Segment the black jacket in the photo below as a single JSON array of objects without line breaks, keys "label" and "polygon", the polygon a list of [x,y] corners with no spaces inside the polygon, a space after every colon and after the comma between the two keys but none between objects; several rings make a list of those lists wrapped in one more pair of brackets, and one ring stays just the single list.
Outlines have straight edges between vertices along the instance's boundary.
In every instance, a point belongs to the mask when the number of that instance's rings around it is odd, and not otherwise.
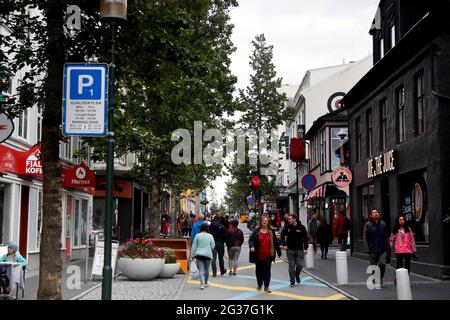
[{"label": "black jacket", "polygon": [[287,245],[288,249],[295,250],[308,250],[308,234],[306,228],[302,224],[298,223],[295,227],[289,225],[284,228],[281,234],[281,238],[283,246]]},{"label": "black jacket", "polygon": [[381,253],[386,252],[389,246],[389,238],[390,234],[385,222],[380,220],[374,223],[373,221],[369,220],[364,227],[364,239],[366,252],[373,253]]},{"label": "black jacket", "polygon": [[213,237],[215,241],[215,246],[218,247],[223,248],[225,243],[227,239],[226,231],[224,226],[218,222],[212,222],[209,228],[210,232]]},{"label": "black jacket", "polygon": [[[249,249],[253,248],[255,249],[255,253],[250,252],[250,260],[251,264],[256,262],[259,248],[259,230],[257,229],[258,230],[254,230],[249,239]],[[272,234],[273,238],[274,248],[279,257],[282,255],[281,249],[278,242],[275,232],[272,229]],[[272,256],[272,260],[274,261],[276,256]]]},{"label": "black jacket", "polygon": [[333,234],[330,226],[329,224],[321,225],[323,224],[319,225],[317,232],[317,242],[320,244],[328,244],[332,243],[333,239]]}]

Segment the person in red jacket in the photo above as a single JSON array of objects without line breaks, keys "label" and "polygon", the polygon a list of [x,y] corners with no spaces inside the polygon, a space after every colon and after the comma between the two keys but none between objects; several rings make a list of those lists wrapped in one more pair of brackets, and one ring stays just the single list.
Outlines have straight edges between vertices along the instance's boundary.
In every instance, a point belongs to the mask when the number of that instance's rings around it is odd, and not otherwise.
[{"label": "person in red jacket", "polygon": [[348,232],[350,229],[350,222],[349,218],[346,217],[345,212],[346,211],[341,211],[339,217],[337,218],[336,231],[339,243],[341,247],[340,251],[346,251]]},{"label": "person in red jacket", "polygon": [[162,218],[161,233],[165,236],[167,236],[169,232],[169,229],[170,225],[168,221],[164,218]]},{"label": "person in red jacket", "polygon": [[416,246],[414,236],[412,230],[406,225],[406,221],[403,215],[399,215],[396,219],[393,231],[391,237],[390,242],[391,246],[394,250],[397,260],[396,269],[403,268],[403,263],[404,261],[404,266],[410,273],[410,264],[411,258],[416,251]]}]

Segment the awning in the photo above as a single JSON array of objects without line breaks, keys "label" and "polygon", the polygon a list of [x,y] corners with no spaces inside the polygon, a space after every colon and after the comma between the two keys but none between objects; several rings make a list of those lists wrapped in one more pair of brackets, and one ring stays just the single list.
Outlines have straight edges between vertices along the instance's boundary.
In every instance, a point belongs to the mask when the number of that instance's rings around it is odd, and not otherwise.
[{"label": "awning", "polygon": [[306,201],[310,201],[314,199],[326,198],[325,197],[325,190],[324,185],[322,185],[314,189],[309,192],[305,199]]}]

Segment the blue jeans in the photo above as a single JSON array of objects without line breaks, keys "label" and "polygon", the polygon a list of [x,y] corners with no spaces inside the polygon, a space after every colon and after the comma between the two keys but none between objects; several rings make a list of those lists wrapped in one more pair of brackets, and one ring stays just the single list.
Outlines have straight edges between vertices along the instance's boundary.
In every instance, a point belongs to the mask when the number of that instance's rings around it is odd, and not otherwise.
[{"label": "blue jeans", "polygon": [[208,283],[209,273],[209,268],[211,263],[211,259],[202,259],[204,258],[197,259],[199,258],[196,259],[198,270],[199,268],[199,273],[200,283],[203,285],[207,283]]}]

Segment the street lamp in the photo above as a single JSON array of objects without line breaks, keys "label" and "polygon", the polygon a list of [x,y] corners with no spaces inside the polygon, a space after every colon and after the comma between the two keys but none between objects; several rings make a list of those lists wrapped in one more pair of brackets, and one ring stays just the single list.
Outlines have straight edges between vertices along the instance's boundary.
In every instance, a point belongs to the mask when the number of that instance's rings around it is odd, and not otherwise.
[{"label": "street lamp", "polygon": [[339,132],[337,134],[340,139],[341,139],[340,152],[340,165],[343,166],[344,166],[345,159],[344,158],[344,149],[343,147],[345,138],[347,137],[347,131],[345,131],[342,127]]},{"label": "street lamp", "polygon": [[107,154],[107,168],[106,201],[105,224],[104,236],[105,240],[104,245],[104,263],[102,273],[102,300],[111,300],[112,290],[112,268],[111,264],[112,248],[112,221],[114,213],[113,202],[113,183],[114,177],[113,173],[114,165],[114,119],[115,97],[115,43],[117,27],[120,22],[126,20],[127,10],[127,0],[100,0],[100,15],[102,20],[110,24],[111,30],[111,61],[109,73],[108,112]]}]

